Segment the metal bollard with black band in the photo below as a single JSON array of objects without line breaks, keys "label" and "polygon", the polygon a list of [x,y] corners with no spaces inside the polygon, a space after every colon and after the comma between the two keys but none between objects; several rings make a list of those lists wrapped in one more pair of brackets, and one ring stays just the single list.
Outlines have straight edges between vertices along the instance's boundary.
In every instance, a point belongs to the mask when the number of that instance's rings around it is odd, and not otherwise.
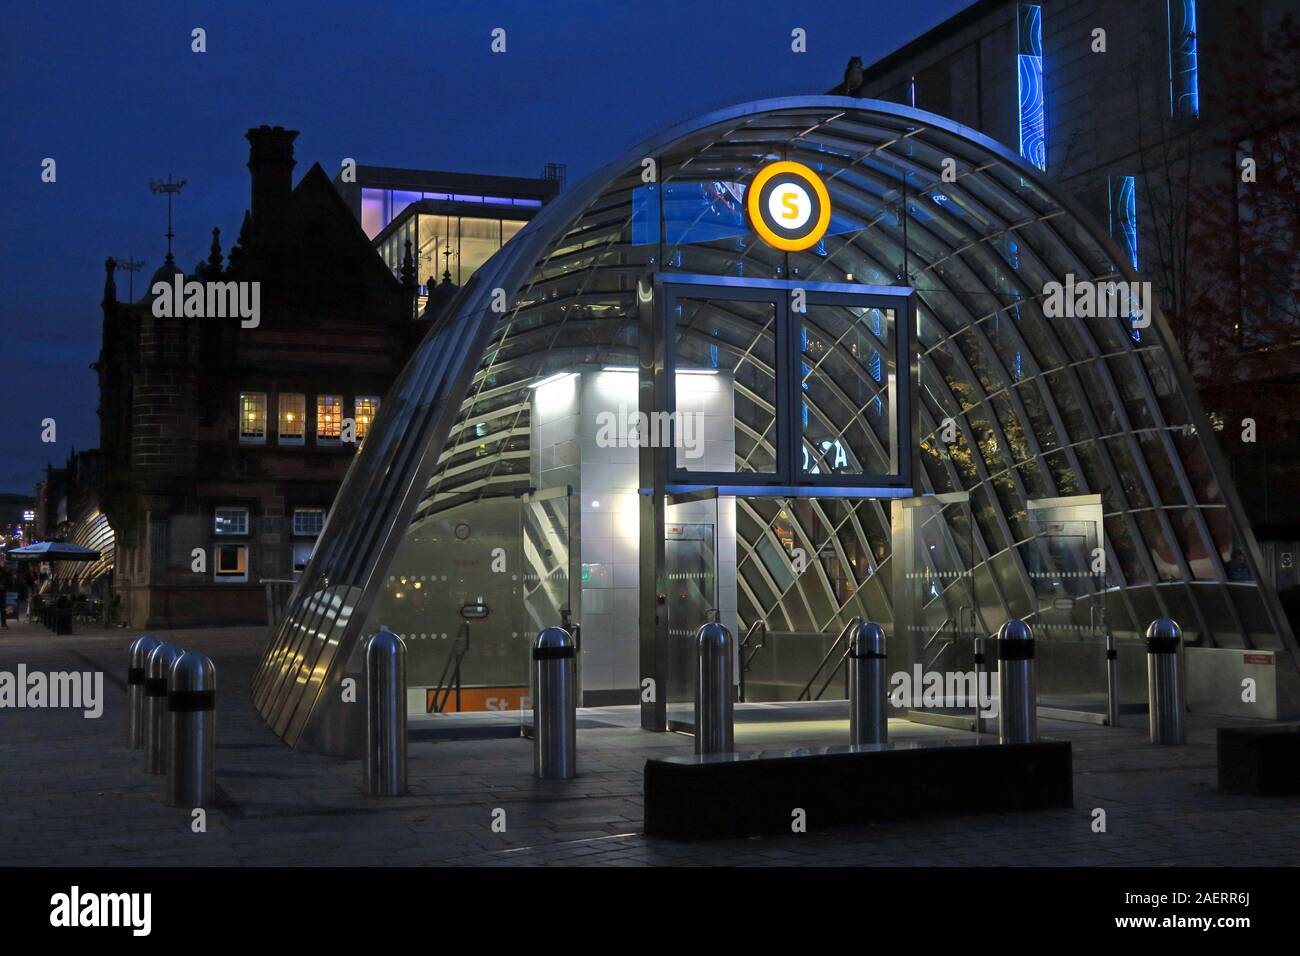
[{"label": "metal bollard with black band", "polygon": [[539,779],[568,780],[576,776],[576,645],[572,634],[563,627],[549,627],[539,633],[532,650],[532,691],[534,711],[534,773]]},{"label": "metal bollard with black band", "polygon": [[368,639],[365,650],[366,685],[366,754],[364,766],[364,791],[369,796],[400,796],[407,792],[407,717],[405,668],[406,648],[401,638],[383,626]]},{"label": "metal bollard with black band", "polygon": [[1118,668],[1118,654],[1116,638],[1113,633],[1107,627],[1106,638],[1106,670],[1107,692],[1107,724],[1112,727],[1117,727],[1120,723],[1120,706]]},{"label": "metal bollard with black band", "polygon": [[1024,621],[1012,620],[1003,624],[998,633],[997,644],[999,700],[999,743],[1028,743],[1037,739],[1037,713],[1035,642],[1031,628]]},{"label": "metal bollard with black band", "polygon": [[170,806],[194,808],[205,806],[213,796],[213,768],[215,737],[216,668],[212,661],[204,655],[194,652],[184,652],[172,667],[167,697],[169,728],[170,757],[167,767],[167,802]]},{"label": "metal bollard with black band", "polygon": [[145,682],[149,654],[162,642],[155,635],[145,634],[132,641],[128,653],[127,690],[127,723],[128,749],[140,751],[144,746],[146,711]]},{"label": "metal bollard with black band", "polygon": [[731,753],[734,749],[734,703],[733,698],[734,648],[731,632],[721,623],[711,622],[703,625],[697,633],[698,670],[695,699],[695,753],[700,754]]},{"label": "metal bollard with black band", "polygon": [[147,773],[158,775],[165,773],[170,752],[168,738],[170,726],[167,716],[167,696],[172,667],[184,653],[183,647],[161,642],[148,656],[144,688],[145,698],[145,719],[144,734],[145,768]]},{"label": "metal bollard with black band", "polygon": [[1180,666],[1182,640],[1181,627],[1170,618],[1159,618],[1151,623],[1146,632],[1148,675],[1148,702],[1150,743],[1180,745],[1185,743],[1184,711],[1185,706]]},{"label": "metal bollard with black band", "polygon": [[850,713],[850,744],[883,744],[887,742],[888,724],[886,706],[888,677],[886,667],[886,638],[883,629],[875,622],[862,622],[855,630],[850,642],[848,658]]}]

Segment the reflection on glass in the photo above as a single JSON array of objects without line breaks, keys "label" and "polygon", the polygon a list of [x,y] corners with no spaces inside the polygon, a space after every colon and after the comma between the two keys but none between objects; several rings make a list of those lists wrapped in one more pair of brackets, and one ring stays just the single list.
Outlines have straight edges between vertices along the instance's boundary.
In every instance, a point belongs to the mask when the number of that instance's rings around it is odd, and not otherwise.
[{"label": "reflection on glass", "polygon": [[892,450],[890,393],[896,372],[894,341],[895,310],[811,304],[799,325],[802,393],[800,401],[801,467],[803,473],[821,475],[896,474],[898,465]]},{"label": "reflection on glass", "polygon": [[775,303],[768,301],[678,299],[675,320],[676,399],[674,433],[677,467],[687,471],[775,473],[777,465],[776,405],[778,359]]}]

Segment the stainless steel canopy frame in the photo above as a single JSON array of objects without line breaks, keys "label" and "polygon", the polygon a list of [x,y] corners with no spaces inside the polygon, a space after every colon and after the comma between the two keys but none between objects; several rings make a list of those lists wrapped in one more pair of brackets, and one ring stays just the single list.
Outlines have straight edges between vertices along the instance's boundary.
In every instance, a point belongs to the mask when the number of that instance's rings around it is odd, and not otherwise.
[{"label": "stainless steel canopy frame", "polygon": [[[981,618],[991,628],[1025,613],[1030,583],[1017,548],[1028,536],[1026,500],[1094,493],[1103,496],[1112,628],[1135,641],[1151,619],[1168,616],[1181,622],[1188,644],[1279,650],[1279,685],[1297,686],[1296,643],[1274,592],[1261,578],[1258,549],[1173,338],[1158,311],[1136,339],[1124,319],[1048,319],[1042,309],[1045,283],[1064,279],[1140,281],[1109,237],[1036,169],[984,135],[943,118],[892,103],[828,96],[768,99],[714,112],[653,136],[551,203],[481,268],[448,306],[395,382],[350,470],[254,680],[253,699],[263,718],[290,746],[336,753],[359,753],[365,704],[343,704],[340,683],[360,674],[359,645],[394,555],[412,523],[448,507],[529,483],[528,386],[573,368],[639,364],[639,279],[649,273],[868,284],[914,289],[919,357],[918,494],[969,492],[974,536],[974,585]],[[889,502],[831,496],[737,498],[738,634],[761,618],[776,632],[837,629],[855,615],[891,627]],[[819,172],[835,210],[828,235],[810,250],[782,253],[747,230],[704,229],[766,162],[793,158]],[[781,543],[794,540],[817,560],[796,574]],[[839,434],[856,423],[828,406],[812,412]],[[694,220],[682,215],[696,191],[707,200]],[[741,361],[743,342],[724,346],[722,362]],[[956,161],[956,181],[942,178],[946,159]]]}]

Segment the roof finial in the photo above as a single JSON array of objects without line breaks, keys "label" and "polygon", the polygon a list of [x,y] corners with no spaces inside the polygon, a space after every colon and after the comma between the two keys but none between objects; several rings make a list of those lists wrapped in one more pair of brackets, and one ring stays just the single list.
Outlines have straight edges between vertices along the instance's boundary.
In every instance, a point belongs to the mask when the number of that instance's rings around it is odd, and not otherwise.
[{"label": "roof finial", "polygon": [[412,244],[409,238],[405,240],[405,251],[401,267],[401,281],[403,286],[409,289],[415,288],[416,282],[416,275],[412,251]]},{"label": "roof finial", "polygon": [[220,229],[215,226],[212,230],[212,242],[210,248],[210,252],[207,261],[208,274],[214,278],[221,274],[223,267],[223,259],[220,241]]},{"label": "roof finial", "polygon": [[105,265],[106,275],[102,304],[107,305],[113,304],[117,301],[116,297],[115,272],[117,265],[116,260],[111,256],[106,259]]}]

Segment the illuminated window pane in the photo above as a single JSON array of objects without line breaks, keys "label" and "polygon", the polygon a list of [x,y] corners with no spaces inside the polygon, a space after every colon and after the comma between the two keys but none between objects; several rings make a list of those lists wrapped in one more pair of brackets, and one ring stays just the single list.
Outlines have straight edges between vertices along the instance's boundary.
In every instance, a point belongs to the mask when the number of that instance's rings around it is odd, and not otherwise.
[{"label": "illuminated window pane", "polygon": [[461,285],[501,247],[501,221],[497,219],[489,219],[462,217],[460,221],[460,278],[456,281]]},{"label": "illuminated window pane", "polygon": [[281,443],[301,444],[305,436],[305,395],[292,393],[286,394],[282,393],[279,398],[279,439]]},{"label": "illuminated window pane", "polygon": [[214,533],[220,535],[244,535],[248,534],[249,517],[248,508],[217,508],[214,513]]},{"label": "illuminated window pane", "polygon": [[342,423],[342,396],[336,395],[319,395],[317,399],[317,424],[316,433],[318,441],[331,441],[336,442],[341,439]]},{"label": "illuminated window pane", "polygon": [[220,544],[215,549],[215,559],[214,576],[216,580],[236,582],[247,581],[247,566],[248,546],[243,544]]},{"label": "illuminated window pane", "polygon": [[684,471],[774,473],[777,469],[777,413],[778,375],[776,307],[769,301],[681,299],[675,317],[675,391],[676,403],[673,440],[676,447],[676,466]]},{"label": "illuminated window pane", "polygon": [[364,440],[368,434],[375,415],[379,409],[380,400],[379,396],[357,396],[355,400],[355,435],[358,443]]},{"label": "illuminated window pane", "polygon": [[261,443],[266,441],[267,413],[267,397],[265,392],[245,392],[241,394],[240,409],[240,441],[247,443]]},{"label": "illuminated window pane", "polygon": [[800,458],[796,465],[804,474],[823,475],[896,474],[897,467],[892,438],[890,390],[895,377],[894,310],[810,304],[800,324],[801,369]]}]

